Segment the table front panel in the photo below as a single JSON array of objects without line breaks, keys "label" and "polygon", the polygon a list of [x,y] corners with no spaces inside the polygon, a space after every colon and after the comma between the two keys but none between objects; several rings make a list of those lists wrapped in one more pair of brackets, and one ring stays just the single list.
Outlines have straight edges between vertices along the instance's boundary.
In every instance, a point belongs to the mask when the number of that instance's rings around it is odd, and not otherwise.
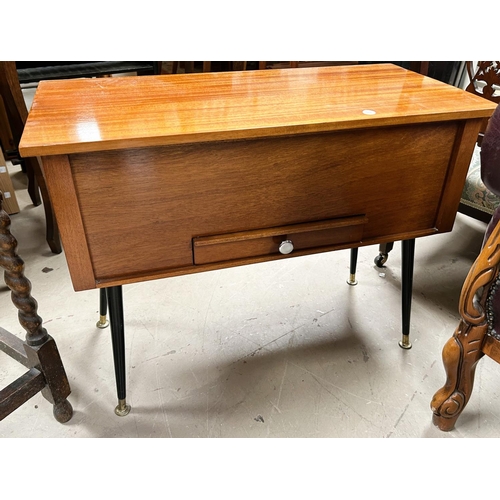
[{"label": "table front panel", "polygon": [[193,238],[206,237],[323,221],[363,214],[367,219],[360,242],[402,233],[421,232],[434,227],[459,126],[457,122],[435,123],[276,138],[191,144],[77,154],[68,156],[96,280],[105,280],[132,275],[153,275],[160,271],[193,268]]}]

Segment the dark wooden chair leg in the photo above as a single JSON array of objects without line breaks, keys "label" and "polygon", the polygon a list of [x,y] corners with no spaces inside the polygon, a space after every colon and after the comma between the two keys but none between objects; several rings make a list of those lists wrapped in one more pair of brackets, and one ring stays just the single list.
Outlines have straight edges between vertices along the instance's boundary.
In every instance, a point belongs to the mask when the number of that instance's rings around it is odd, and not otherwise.
[{"label": "dark wooden chair leg", "polygon": [[73,409],[67,398],[71,392],[69,384],[56,344],[53,338],[48,335],[43,344],[35,346],[25,345],[26,354],[30,365],[39,369],[44,376],[45,381],[45,385],[42,390],[42,394],[49,402],[53,404],[53,412],[54,416],[58,422],[64,423],[70,420],[73,414]]},{"label": "dark wooden chair leg", "polygon": [[347,279],[347,284],[351,285],[352,286],[357,285],[356,274],[357,263],[358,253],[359,248],[352,248],[350,252],[350,273],[348,281]]},{"label": "dark wooden chair leg", "polygon": [[402,241],[402,339],[398,344],[404,349],[410,349],[412,346],[409,339],[411,310],[414,266],[415,239],[411,239]]},{"label": "dark wooden chair leg", "polygon": [[35,170],[35,175],[40,192],[42,197],[46,221],[46,240],[52,252],[58,254],[62,252],[62,246],[58,226],[52,206],[42,170],[37,158],[28,158],[25,163],[29,164],[31,169]]},{"label": "dark wooden chair leg", "polygon": [[71,419],[73,412],[71,405],[67,399],[71,391],[67,377],[54,339],[49,336],[46,330],[42,325],[42,319],[37,313],[37,302],[31,295],[31,283],[24,275],[24,262],[16,253],[17,242],[10,232],[10,218],[3,209],[0,195],[0,264],[5,270],[5,282],[12,292],[12,301],[18,310],[19,322],[26,332],[26,338],[24,342],[5,330],[0,329],[0,349],[30,369],[28,372],[0,391],[0,421],[36,394],[41,391],[43,396],[52,404],[55,418],[62,423],[66,422]]},{"label": "dark wooden chair leg", "polygon": [[31,200],[34,206],[38,206],[42,203],[42,199],[40,193],[40,187],[38,183],[37,174],[36,169],[33,164],[36,159],[28,158],[20,162],[23,170],[27,174],[28,185],[27,189]]},{"label": "dark wooden chair leg", "polygon": [[116,383],[118,400],[118,404],[115,410],[116,415],[121,416],[127,415],[130,411],[131,407],[126,402],[126,382],[125,359],[124,320],[122,286],[114,286],[106,289],[109,310],[111,331]]}]

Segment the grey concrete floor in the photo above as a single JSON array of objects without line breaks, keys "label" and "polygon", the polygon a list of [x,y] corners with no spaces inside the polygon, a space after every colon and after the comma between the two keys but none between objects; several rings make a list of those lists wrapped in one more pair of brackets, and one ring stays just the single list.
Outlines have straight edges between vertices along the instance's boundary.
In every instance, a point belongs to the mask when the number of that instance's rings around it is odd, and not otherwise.
[{"label": "grey concrete floor", "polygon": [[[444,433],[431,424],[430,400],[445,380],[440,351],[458,323],[457,301],[467,272],[479,252],[485,225],[458,213],[453,232],[417,239],[411,329],[412,350],[399,348],[401,322],[400,275],[400,243],[396,244],[384,270],[374,266],[377,246],[362,247],[359,252],[358,286],[347,286],[349,251],[340,251],[124,286],[128,399],[133,409],[127,417],[115,416],[116,397],[109,328],[104,330],[94,327],[98,318],[98,291],[73,291],[64,255],[53,255],[46,244],[43,207],[33,207],[27,194],[25,177],[18,167],[9,165],[21,211],[12,216],[11,230],[18,241],[18,251],[26,265],[26,276],[31,280],[38,310],[50,335],[56,340],[71,384],[74,416],[67,424],[60,424],[52,417],[52,406],[39,394],[0,422],[0,437],[146,438],[150,437],[305,438],[483,438],[500,436],[499,367],[487,357],[479,362],[472,398],[452,432]],[[24,334],[6,287],[0,287],[0,326],[23,338]],[[26,369],[0,352],[0,387],[4,387]]]}]

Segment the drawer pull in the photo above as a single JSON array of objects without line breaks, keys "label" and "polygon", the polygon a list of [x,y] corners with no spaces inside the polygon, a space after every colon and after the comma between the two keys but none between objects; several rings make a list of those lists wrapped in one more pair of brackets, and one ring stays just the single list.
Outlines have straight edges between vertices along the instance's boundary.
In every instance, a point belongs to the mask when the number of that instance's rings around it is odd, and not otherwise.
[{"label": "drawer pull", "polygon": [[293,243],[291,240],[285,240],[281,242],[279,246],[279,252],[284,255],[289,254],[293,251],[294,248]]},{"label": "drawer pull", "polygon": [[278,225],[273,227],[228,233],[193,237],[193,261],[195,265],[199,265],[239,260],[249,262],[254,259],[262,262],[265,258],[272,259],[281,258],[280,256],[302,255],[355,246],[359,246],[362,242],[364,228],[368,221],[367,215],[354,215],[344,217],[286,225]]}]

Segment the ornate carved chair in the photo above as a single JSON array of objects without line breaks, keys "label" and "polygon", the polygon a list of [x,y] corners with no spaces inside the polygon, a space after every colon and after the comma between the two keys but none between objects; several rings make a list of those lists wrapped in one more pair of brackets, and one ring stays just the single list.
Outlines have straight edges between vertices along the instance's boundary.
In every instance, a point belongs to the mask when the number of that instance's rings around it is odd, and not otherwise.
[{"label": "ornate carved chair", "polygon": [[[459,305],[461,320],[454,334],[445,345],[443,351],[443,361],[446,373],[446,383],[434,396],[431,403],[433,414],[433,422],[442,430],[448,431],[454,427],[456,421],[470,399],[473,387],[475,369],[478,362],[485,354],[500,363],[500,223],[500,207],[497,207],[487,228],[482,251],[470,270],[462,289]],[[495,195],[500,196],[500,105],[491,118],[482,141],[481,156],[481,177],[486,187]]]},{"label": "ornate carved chair", "polygon": [[71,405],[67,399],[71,391],[67,377],[54,339],[49,336],[46,330],[42,325],[42,320],[37,313],[37,302],[31,295],[31,283],[24,275],[24,262],[16,253],[17,242],[9,231],[10,221],[9,217],[2,207],[2,198],[0,194],[0,265],[5,271],[5,282],[12,292],[12,301],[19,311],[19,321],[26,332],[26,338],[24,342],[16,336],[0,327],[0,349],[14,359],[28,368],[27,372],[0,391],[0,421],[19,407],[39,392],[53,405],[53,412],[57,421],[64,423],[71,419],[73,412]]},{"label": "ornate carved chair", "polygon": [[[487,121],[486,121],[479,135],[476,148],[470,165],[465,184],[459,209],[460,212],[477,219],[488,223],[495,210],[500,204],[500,198],[494,193],[486,187],[481,178],[480,149],[482,142]],[[480,61],[474,73],[473,62],[467,62],[467,70],[470,78],[470,82],[466,90],[470,92],[500,104],[500,61]]]}]

